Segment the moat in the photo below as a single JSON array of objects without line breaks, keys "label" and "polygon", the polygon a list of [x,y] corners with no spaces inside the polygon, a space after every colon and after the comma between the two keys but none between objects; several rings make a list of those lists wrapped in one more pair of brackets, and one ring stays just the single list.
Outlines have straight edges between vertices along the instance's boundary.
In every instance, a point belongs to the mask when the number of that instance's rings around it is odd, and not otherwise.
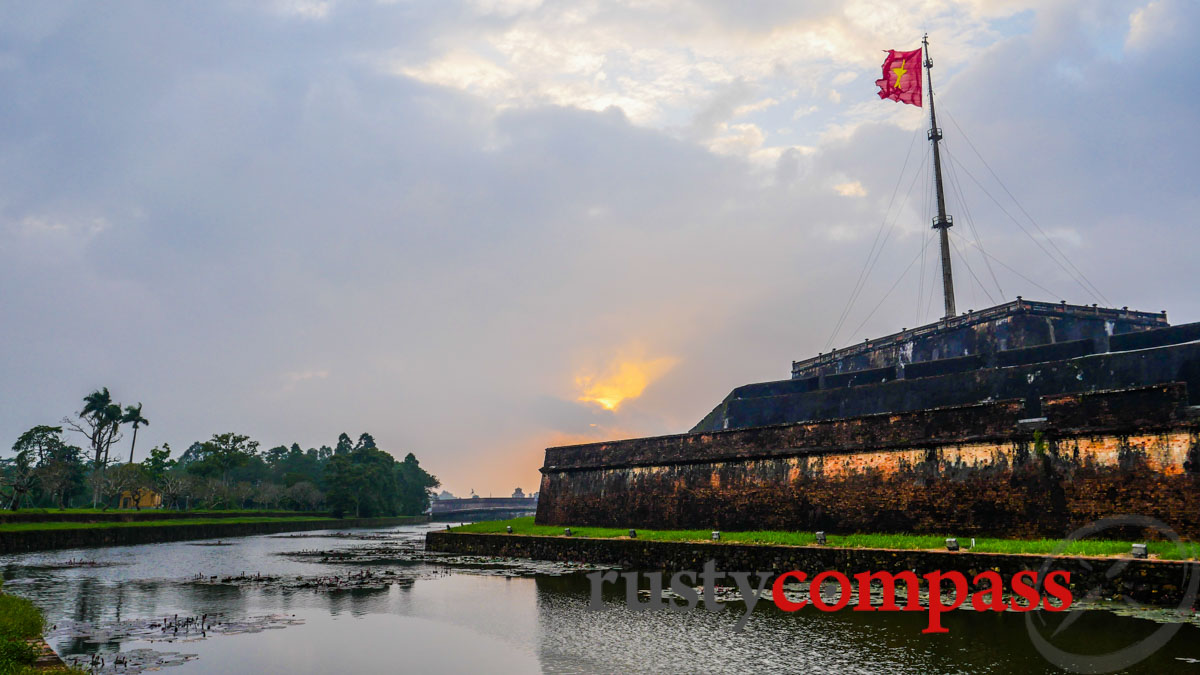
[{"label": "moat", "polygon": [[424,533],[435,524],[382,529],[258,536],[219,541],[189,542],[23,554],[0,558],[5,591],[31,598],[47,615],[49,643],[69,661],[96,665],[99,672],[136,672],[160,667],[167,673],[421,672],[426,673],[836,672],[840,673],[1059,672],[1032,644],[1029,625],[1050,639],[1058,649],[1081,654],[1109,653],[1147,639],[1167,626],[1175,630],[1164,646],[1126,672],[1200,672],[1200,630],[1189,616],[1180,624],[1160,623],[1181,618],[1147,613],[1161,621],[1104,610],[1074,611],[1055,616],[957,611],[946,614],[947,636],[922,635],[923,614],[801,611],[790,615],[760,602],[742,633],[731,630],[742,610],[734,600],[724,612],[636,612],[626,609],[623,592],[605,596],[606,612],[588,611],[588,566],[430,554],[423,550]]}]

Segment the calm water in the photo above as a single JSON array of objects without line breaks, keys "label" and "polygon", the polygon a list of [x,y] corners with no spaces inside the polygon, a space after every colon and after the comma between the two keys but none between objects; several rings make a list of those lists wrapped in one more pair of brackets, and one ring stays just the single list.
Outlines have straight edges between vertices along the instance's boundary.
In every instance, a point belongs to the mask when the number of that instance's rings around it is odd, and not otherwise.
[{"label": "calm water", "polygon": [[[144,649],[191,654],[197,658],[163,670],[167,675],[197,673],[597,673],[837,672],[842,673],[1060,672],[1034,649],[1024,615],[951,612],[944,620],[950,635],[922,636],[923,614],[802,611],[787,615],[761,602],[743,633],[730,630],[742,608],[733,604],[725,612],[632,612],[624,608],[623,594],[610,594],[607,612],[588,612],[588,582],[582,575],[505,577],[483,571],[423,563],[380,563],[369,566],[376,575],[388,569],[405,582],[373,590],[321,590],[286,588],[268,584],[245,587],[195,583],[194,575],[342,575],[365,567],[285,558],[276,554],[310,549],[355,548],[376,543],[336,538],[288,538],[261,536],[228,540],[228,546],[199,546],[189,542],[67,551],[0,557],[6,590],[30,598],[44,610],[51,625],[86,623],[103,629],[176,615],[220,614],[234,622],[274,614],[274,627],[254,633],[208,635],[206,639],[168,642],[100,636],[88,641],[60,631],[51,635],[51,643],[61,655],[83,655]],[[1089,611],[1052,639],[1058,648],[1077,653],[1107,653],[1146,639],[1164,624],[1104,611]],[[1200,672],[1200,629],[1185,623],[1153,656],[1131,668],[1130,672]],[[426,525],[373,531],[420,543]],[[54,566],[78,558],[120,564],[112,567],[63,569]]]}]

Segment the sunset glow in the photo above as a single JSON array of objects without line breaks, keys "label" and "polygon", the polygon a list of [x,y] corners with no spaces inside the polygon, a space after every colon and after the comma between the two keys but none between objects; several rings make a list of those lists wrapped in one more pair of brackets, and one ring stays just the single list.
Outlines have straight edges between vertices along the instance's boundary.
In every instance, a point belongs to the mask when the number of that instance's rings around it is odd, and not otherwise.
[{"label": "sunset glow", "polygon": [[623,401],[639,397],[647,386],[670,370],[679,361],[671,357],[664,357],[651,360],[620,360],[612,364],[600,375],[580,375],[575,378],[575,382],[580,392],[579,401],[596,404],[607,410],[616,411]]}]

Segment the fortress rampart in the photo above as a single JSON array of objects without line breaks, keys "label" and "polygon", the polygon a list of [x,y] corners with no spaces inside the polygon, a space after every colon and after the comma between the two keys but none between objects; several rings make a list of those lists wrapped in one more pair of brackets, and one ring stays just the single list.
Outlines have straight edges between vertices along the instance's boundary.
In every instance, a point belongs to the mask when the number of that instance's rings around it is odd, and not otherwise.
[{"label": "fortress rampart", "polygon": [[1200,537],[1200,414],[1189,405],[1187,384],[1174,382],[1127,389],[1039,396],[1035,415],[1024,398],[937,408],[547,449],[537,515],[537,523],[654,528],[783,529],[886,532],[911,532],[1060,537],[1078,527],[1111,514],[1132,513],[1159,518],[1187,537]]},{"label": "fortress rampart", "polygon": [[1118,336],[1118,342],[1133,334],[1170,327],[1165,314],[1119,309],[1024,300],[1019,298],[1015,301],[941,320],[928,325],[863,342],[792,363],[792,379],[804,379],[878,368],[897,367],[971,355],[990,355],[1070,342],[1097,342],[1105,352],[1103,344],[1110,338]]},{"label": "fortress rampart", "polygon": [[[1040,417],[1043,396],[1121,389],[1174,382],[1186,383],[1192,399],[1200,401],[1200,322],[1176,326],[995,351],[970,352],[965,355],[855,370],[844,362],[845,370],[805,378],[749,384],[736,388],[692,429],[693,433],[892,412],[912,411],[1009,399],[1022,399],[1027,417]],[[970,325],[974,329],[988,329],[993,338],[990,342],[978,337],[971,348],[995,346],[998,332],[1017,332],[1012,323],[1030,316],[1019,316]],[[857,356],[889,354],[889,349],[866,348]],[[1024,325],[1025,338],[1033,329]]]}]

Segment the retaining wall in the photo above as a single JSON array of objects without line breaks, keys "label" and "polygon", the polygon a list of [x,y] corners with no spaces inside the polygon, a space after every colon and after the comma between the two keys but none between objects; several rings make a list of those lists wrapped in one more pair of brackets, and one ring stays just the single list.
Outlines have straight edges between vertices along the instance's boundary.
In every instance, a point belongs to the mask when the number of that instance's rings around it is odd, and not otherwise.
[{"label": "retaining wall", "polygon": [[911,569],[919,574],[935,571],[959,571],[969,579],[986,570],[998,571],[1005,579],[1022,570],[1065,570],[1071,573],[1072,594],[1079,599],[1095,588],[1105,597],[1124,595],[1140,602],[1173,607],[1194,606],[1197,587],[1200,583],[1200,564],[1189,562],[1090,557],[1049,558],[1045,556],[983,553],[754,545],[715,543],[700,543],[490,534],[473,534],[432,531],[426,534],[427,550],[471,555],[512,557],[616,565],[629,569],[675,571],[699,571],[708,560],[715,561],[717,570],[780,573],[792,570],[806,571],[810,577],[823,570],[837,570],[849,576],[861,572],[898,572]]}]

